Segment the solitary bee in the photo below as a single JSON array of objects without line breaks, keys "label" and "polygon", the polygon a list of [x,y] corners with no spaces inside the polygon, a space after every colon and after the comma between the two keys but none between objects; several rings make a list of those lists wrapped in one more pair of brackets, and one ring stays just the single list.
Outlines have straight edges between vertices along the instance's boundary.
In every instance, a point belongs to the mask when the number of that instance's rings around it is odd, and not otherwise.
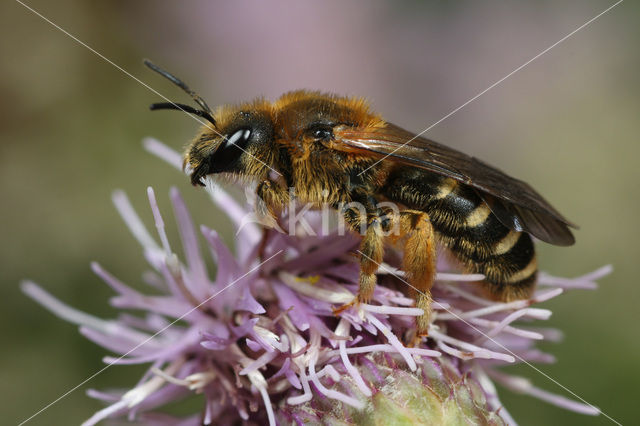
[{"label": "solitary bee", "polygon": [[[430,292],[435,276],[436,240],[445,246],[468,270],[485,276],[483,287],[490,298],[503,301],[529,298],[534,290],[537,274],[537,266],[532,236],[551,244],[566,246],[575,243],[569,227],[576,227],[561,215],[530,186],[473,157],[414,134],[386,121],[370,110],[365,100],[303,90],[287,93],[272,103],[262,99],[234,106],[224,106],[213,112],[204,101],[175,76],[146,61],[146,65],[186,91],[201,108],[175,103],[152,104],[151,109],[175,109],[196,115],[208,121],[185,152],[184,165],[190,170],[192,185],[203,185],[202,178],[214,174],[225,174],[257,182],[257,198],[264,201],[269,212],[284,209],[290,198],[289,188],[294,188],[297,199],[318,207],[328,204],[336,208],[355,203],[365,206],[366,215],[355,214],[353,209],[341,209],[347,224],[355,230],[361,230],[359,292],[352,303],[365,302],[371,298],[376,282],[375,272],[382,261],[385,239],[403,245],[403,267],[418,307],[425,311],[417,320],[417,336],[427,335],[432,300]],[[392,202],[402,207],[395,211],[379,207],[381,201]],[[385,231],[396,226],[399,232],[387,237]]]}]

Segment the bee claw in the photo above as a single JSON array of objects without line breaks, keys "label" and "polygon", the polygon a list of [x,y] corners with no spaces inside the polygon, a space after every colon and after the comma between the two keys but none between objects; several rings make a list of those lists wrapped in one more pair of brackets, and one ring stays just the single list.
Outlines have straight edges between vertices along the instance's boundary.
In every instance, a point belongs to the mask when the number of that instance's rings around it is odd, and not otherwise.
[{"label": "bee claw", "polygon": [[424,340],[424,339],[428,337],[428,332],[423,332],[421,333],[413,333],[412,332],[413,336],[410,336],[407,342],[406,347],[412,348],[417,347],[421,346],[420,345]]},{"label": "bee claw", "polygon": [[356,296],[353,300],[339,307],[335,308],[333,308],[333,312],[334,316],[337,316],[341,314],[346,310],[360,303],[357,297]]}]

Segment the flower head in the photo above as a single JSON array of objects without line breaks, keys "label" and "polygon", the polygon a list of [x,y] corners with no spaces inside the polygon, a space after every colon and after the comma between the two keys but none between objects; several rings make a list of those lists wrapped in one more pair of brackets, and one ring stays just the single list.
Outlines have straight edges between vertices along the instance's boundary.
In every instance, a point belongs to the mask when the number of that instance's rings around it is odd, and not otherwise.
[{"label": "flower head", "polygon": [[[480,297],[474,282],[483,277],[460,273],[457,265],[440,256],[434,292],[434,312],[428,340],[418,347],[406,347],[404,342],[414,327],[414,318],[422,313],[407,296],[403,273],[392,260],[380,265],[373,300],[335,315],[333,309],[352,300],[357,291],[359,265],[353,253],[359,241],[354,236],[322,232],[319,218],[309,217],[313,232],[282,233],[263,229],[244,219],[252,213],[252,207],[241,205],[219,188],[206,187],[213,200],[240,228],[236,237],[236,254],[232,253],[214,230],[201,225],[199,236],[180,193],[173,188],[170,194],[185,256],[184,261],[179,260],[165,232],[164,220],[151,187],[147,190],[158,239],[152,237],[122,192],[115,192],[114,203],[140,245],[152,270],[144,276],[150,294],[141,293],[121,282],[96,263],[91,268],[116,294],[109,303],[123,312],[115,319],[103,320],[64,305],[32,282],[24,282],[22,290],[59,316],[80,326],[81,334],[117,355],[104,357],[107,365],[144,364],[150,368],[130,390],[114,392],[88,390],[89,395],[109,404],[84,423],[89,426],[109,417],[172,424],[178,420],[158,410],[167,403],[196,394],[203,395],[203,410],[183,420],[185,424],[233,423],[242,420],[285,424],[330,423],[353,424],[377,419],[442,422],[450,420],[494,424],[513,422],[499,400],[493,382],[584,414],[598,414],[597,408],[537,389],[528,380],[501,372],[498,367],[511,363],[553,363],[554,357],[535,348],[536,341],[561,339],[559,330],[521,325],[548,318],[552,312],[536,305],[561,294],[568,288],[595,288],[595,280],[609,272],[608,266],[576,279],[560,279],[542,273],[533,299],[500,304]],[[147,140],[146,148],[180,168],[180,156],[155,140]],[[197,239],[203,238],[218,267],[214,279],[210,277]]]}]

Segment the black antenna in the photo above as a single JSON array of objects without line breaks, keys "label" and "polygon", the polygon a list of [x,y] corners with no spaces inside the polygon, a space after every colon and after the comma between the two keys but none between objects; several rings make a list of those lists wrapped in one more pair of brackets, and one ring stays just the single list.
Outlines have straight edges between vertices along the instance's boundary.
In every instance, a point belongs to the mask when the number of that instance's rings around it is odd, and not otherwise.
[{"label": "black antenna", "polygon": [[178,110],[198,116],[204,118],[215,126],[216,122],[210,114],[205,111],[196,109],[190,106],[180,103],[167,102],[163,103],[155,103],[149,106],[151,110],[161,110],[163,109]]},{"label": "black antenna", "polygon": [[145,59],[144,64],[152,70],[169,80],[191,96],[194,101],[202,108],[202,111],[196,110],[185,105],[173,103],[172,102],[168,103],[154,104],[151,107],[152,110],[159,109],[171,109],[182,110],[205,118],[213,124],[216,125],[215,121],[212,115],[212,111],[205,101],[196,93],[192,90],[181,80],[172,74],[156,65],[147,59]]}]

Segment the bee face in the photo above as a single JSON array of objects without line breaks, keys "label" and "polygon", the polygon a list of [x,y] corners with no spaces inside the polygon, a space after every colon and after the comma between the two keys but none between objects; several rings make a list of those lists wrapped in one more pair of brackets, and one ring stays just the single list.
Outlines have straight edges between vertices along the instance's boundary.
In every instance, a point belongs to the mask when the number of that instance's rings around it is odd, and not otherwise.
[{"label": "bee face", "polygon": [[184,163],[191,171],[191,183],[202,185],[201,179],[206,175],[223,173],[235,175],[260,175],[274,166],[271,153],[274,146],[274,129],[269,108],[256,103],[239,107],[229,107],[220,109],[215,115],[220,118],[216,120],[216,127],[205,125],[187,150]]}]

